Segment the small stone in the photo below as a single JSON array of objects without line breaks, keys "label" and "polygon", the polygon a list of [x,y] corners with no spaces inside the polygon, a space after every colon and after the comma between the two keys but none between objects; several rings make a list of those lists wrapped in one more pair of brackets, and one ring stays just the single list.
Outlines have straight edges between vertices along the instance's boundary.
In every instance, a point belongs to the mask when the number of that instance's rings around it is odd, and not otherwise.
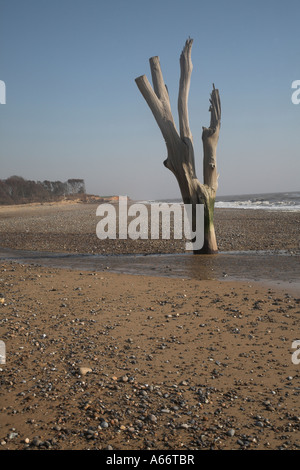
[{"label": "small stone", "polygon": [[269,405],[265,408],[269,411],[274,412],[275,410],[275,408],[273,406]]},{"label": "small stone", "polygon": [[262,427],[264,427],[264,423],[261,421],[256,421],[255,425],[256,423],[256,426],[264,428]]},{"label": "small stone", "polygon": [[92,372],[92,369],[88,367],[81,366],[80,368],[79,366],[79,374],[82,375],[86,375],[88,373]]},{"label": "small stone", "polygon": [[235,434],[235,430],[234,429],[230,429],[227,431],[227,435],[231,437],[233,437]]},{"label": "small stone", "polygon": [[32,445],[38,447],[43,445],[43,441],[40,438],[36,437],[35,437],[32,442]]},{"label": "small stone", "polygon": [[185,423],[182,423],[180,427],[183,429],[188,429],[189,427],[189,425]]},{"label": "small stone", "polygon": [[157,419],[155,415],[151,414],[149,416],[149,420],[154,423],[158,422],[157,421]]}]

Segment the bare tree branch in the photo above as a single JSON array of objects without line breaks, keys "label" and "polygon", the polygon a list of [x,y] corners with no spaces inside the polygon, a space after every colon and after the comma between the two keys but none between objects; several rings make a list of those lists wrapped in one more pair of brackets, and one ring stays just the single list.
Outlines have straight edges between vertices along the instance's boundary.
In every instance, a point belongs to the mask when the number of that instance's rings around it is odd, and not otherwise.
[{"label": "bare tree branch", "polygon": [[152,78],[153,87],[156,94],[161,101],[165,101],[170,105],[169,97],[163,77],[160,64],[159,57],[155,56],[149,59],[149,60]]},{"label": "bare tree branch", "polygon": [[213,89],[211,94],[209,111],[211,112],[210,127],[208,128],[203,127],[202,137],[204,154],[203,159],[203,168],[204,184],[210,187],[214,194],[216,193],[218,185],[218,179],[216,159],[216,152],[221,123],[221,105],[219,93],[213,83]]},{"label": "bare tree branch", "polygon": [[192,71],[193,67],[191,59],[191,52],[193,40],[192,39],[188,39],[182,52],[180,58],[180,65],[181,71],[179,87],[178,104],[178,108],[180,131],[180,135],[182,139],[189,139],[192,143],[192,134],[190,130],[188,112],[188,98],[190,87],[190,83]]},{"label": "bare tree branch", "polygon": [[[156,93],[154,92],[152,87],[145,74],[135,79],[138,87],[143,96],[152,112],[161,131],[166,142],[167,143],[177,138],[179,138],[172,115],[171,111],[168,105],[164,99],[164,101],[160,100]],[[158,91],[158,85],[156,82],[156,88]],[[161,86],[161,82],[159,86]]]}]

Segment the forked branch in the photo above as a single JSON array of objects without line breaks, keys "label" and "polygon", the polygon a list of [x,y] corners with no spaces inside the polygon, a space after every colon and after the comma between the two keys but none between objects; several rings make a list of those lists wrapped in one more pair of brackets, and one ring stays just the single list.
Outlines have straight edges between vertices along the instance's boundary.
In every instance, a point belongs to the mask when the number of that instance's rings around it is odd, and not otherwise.
[{"label": "forked branch", "polygon": [[[155,83],[155,92],[145,74],[135,79],[137,85],[153,114],[156,121],[163,135],[164,139],[167,144],[170,140],[175,139],[178,135],[172,115],[169,101],[166,97],[167,93],[166,88],[161,85],[164,83],[161,73],[157,70],[153,72]],[[164,87],[165,91],[163,91]]]}]

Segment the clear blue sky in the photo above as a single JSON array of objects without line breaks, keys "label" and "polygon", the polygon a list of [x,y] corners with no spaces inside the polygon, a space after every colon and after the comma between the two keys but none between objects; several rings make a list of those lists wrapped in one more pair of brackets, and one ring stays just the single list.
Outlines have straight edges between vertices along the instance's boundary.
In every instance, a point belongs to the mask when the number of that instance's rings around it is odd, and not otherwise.
[{"label": "clear blue sky", "polygon": [[167,151],[160,131],[134,80],[145,72],[151,82],[148,58],[159,55],[163,74],[169,90],[174,118],[177,123],[177,100],[179,77],[179,56],[188,36],[194,39],[192,51],[193,70],[189,100],[190,124],[195,144],[198,179],[202,181],[202,126],[209,126],[209,97],[213,82],[220,91],[222,106],[222,124],[218,149],[219,195],[300,190],[300,106],[291,103],[292,81],[300,79],[299,45],[300,41],[300,1],[254,0],[216,0],[212,2],[199,0],[109,0],[0,0],[0,79],[6,83],[6,105],[0,105],[0,147],[1,179],[16,175],[35,180],[65,180],[69,178],[84,178],[88,193],[126,195],[136,199],[180,197],[180,193],[174,175],[162,165]]}]

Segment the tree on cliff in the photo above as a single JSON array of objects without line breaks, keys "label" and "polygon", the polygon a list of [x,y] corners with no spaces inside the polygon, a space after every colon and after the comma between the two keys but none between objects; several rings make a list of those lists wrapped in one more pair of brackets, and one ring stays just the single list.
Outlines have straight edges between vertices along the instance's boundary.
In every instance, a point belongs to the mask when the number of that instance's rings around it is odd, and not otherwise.
[{"label": "tree on cliff", "polygon": [[221,108],[219,92],[213,85],[210,101],[210,110],[211,116],[209,128],[202,127],[203,155],[203,184],[196,178],[193,139],[189,124],[188,111],[188,98],[192,69],[191,52],[193,40],[188,38],[180,57],[180,77],[178,101],[178,109],[180,132],[177,131],[172,114],[168,91],[164,81],[160,65],[159,57],[155,56],[149,59],[152,78],[153,88],[144,74],[135,80],[138,87],[153,114],[165,141],[167,149],[167,158],[163,163],[175,176],[178,182],[184,204],[192,204],[193,208],[198,204],[204,204],[204,243],[203,248],[195,253],[213,254],[218,252],[213,220],[215,199],[218,183],[218,178],[216,160],[216,153],[221,121]]}]

